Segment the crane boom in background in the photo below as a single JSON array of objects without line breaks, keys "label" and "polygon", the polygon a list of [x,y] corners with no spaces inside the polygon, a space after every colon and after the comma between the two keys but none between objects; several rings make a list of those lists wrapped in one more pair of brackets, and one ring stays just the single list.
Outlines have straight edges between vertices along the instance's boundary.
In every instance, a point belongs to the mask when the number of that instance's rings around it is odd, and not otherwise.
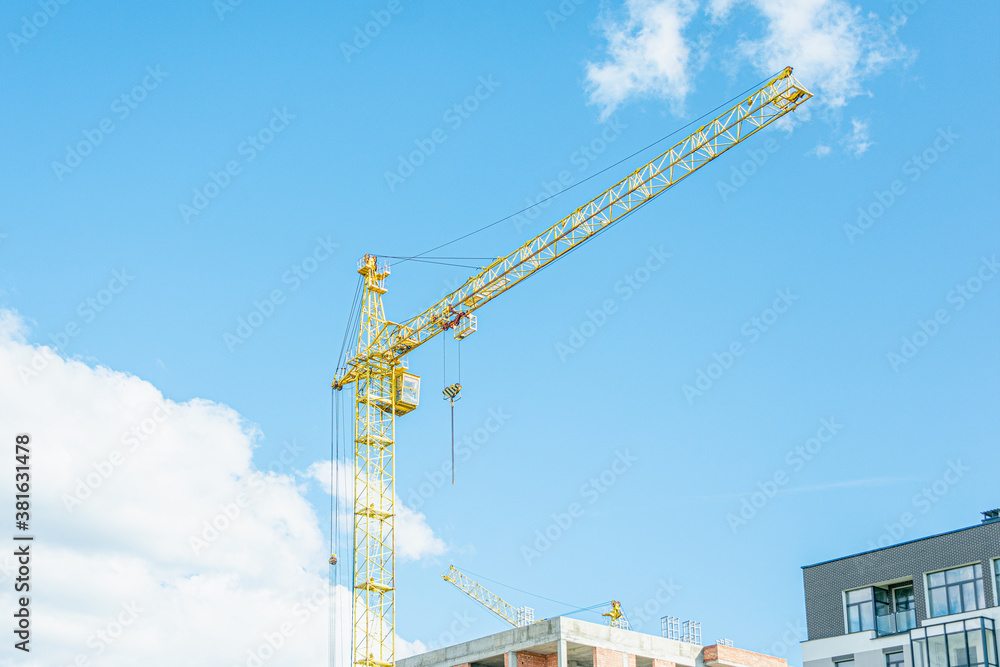
[{"label": "crane boom in background", "polygon": [[534,623],[534,610],[529,607],[516,608],[472,579],[452,565],[442,578],[450,583],[493,613],[514,627],[520,627]]}]

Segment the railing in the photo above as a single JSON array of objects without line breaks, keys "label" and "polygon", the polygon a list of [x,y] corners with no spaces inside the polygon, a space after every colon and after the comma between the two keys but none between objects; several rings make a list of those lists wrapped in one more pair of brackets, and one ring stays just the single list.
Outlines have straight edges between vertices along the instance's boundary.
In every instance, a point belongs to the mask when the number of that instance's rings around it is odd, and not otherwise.
[{"label": "railing", "polygon": [[890,614],[876,617],[876,632],[879,637],[901,633],[917,627],[915,614],[915,610],[908,610],[904,611],[900,611]]}]

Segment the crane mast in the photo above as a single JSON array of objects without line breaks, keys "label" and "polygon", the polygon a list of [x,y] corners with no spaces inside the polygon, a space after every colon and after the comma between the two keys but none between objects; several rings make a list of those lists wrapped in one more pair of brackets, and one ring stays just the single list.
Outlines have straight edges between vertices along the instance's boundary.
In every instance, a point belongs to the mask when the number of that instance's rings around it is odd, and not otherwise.
[{"label": "crane mast", "polygon": [[588,240],[812,97],[787,69],[663,153],[506,256],[498,258],[459,288],[420,314],[400,324],[385,319],[382,301],[390,264],[366,254],[357,265],[364,282],[358,336],[344,366],[338,369],[332,386],[339,391],[353,382],[355,398],[354,571],[352,657],[354,664],[369,667],[391,667],[395,662],[395,578],[394,574],[395,418],[416,408],[419,395],[419,378],[407,372],[404,356],[437,335],[450,329],[458,340],[477,330],[474,311]]}]

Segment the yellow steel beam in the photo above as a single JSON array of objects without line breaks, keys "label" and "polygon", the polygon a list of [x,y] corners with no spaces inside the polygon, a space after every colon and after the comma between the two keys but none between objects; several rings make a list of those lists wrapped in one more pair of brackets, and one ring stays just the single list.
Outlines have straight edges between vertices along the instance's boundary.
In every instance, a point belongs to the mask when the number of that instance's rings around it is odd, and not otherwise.
[{"label": "yellow steel beam", "polygon": [[750,136],[796,108],[813,96],[792,76],[791,67],[663,153],[505,257],[499,258],[466,281],[464,285],[425,311],[401,324],[389,323],[379,348],[363,351],[372,354],[388,354],[398,359],[443,331],[453,327],[474,311],[651,200]]},{"label": "yellow steel beam", "polygon": [[506,622],[515,627],[519,627],[517,609],[501,598],[470,578],[452,565],[446,573],[440,576]]}]

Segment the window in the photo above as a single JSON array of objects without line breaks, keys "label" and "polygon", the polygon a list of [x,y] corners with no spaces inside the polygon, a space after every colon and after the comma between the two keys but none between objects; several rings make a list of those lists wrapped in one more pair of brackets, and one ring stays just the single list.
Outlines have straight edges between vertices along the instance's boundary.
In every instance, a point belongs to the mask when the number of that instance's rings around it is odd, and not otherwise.
[{"label": "window", "polygon": [[912,583],[907,582],[890,588],[884,588],[875,586],[846,592],[847,633],[875,630],[879,637],[902,633],[916,627],[914,591]]},{"label": "window", "polygon": [[910,633],[913,667],[996,667],[998,660],[995,634],[994,621],[988,618],[976,618],[956,622],[914,629]]},{"label": "window", "polygon": [[[853,633],[874,629],[873,588],[865,588],[846,592],[848,633]],[[844,664],[842,667],[853,667],[853,660],[851,665]],[[841,663],[836,663],[840,667]]]},{"label": "window", "polygon": [[1000,606],[1000,559],[994,560],[994,606]]},{"label": "window", "polygon": [[888,653],[885,655],[886,663],[886,667],[903,667],[904,663],[903,651],[897,651],[899,652]]},{"label": "window", "polygon": [[895,615],[894,613],[895,628],[896,632],[904,632],[913,628],[917,627],[916,618],[916,609],[913,585],[909,585],[896,587],[892,590]]},{"label": "window", "polygon": [[928,588],[930,600],[930,616],[935,617],[975,610],[985,608],[985,601],[982,577],[982,566],[977,564],[934,573],[928,575]]},{"label": "window", "polygon": [[845,660],[834,662],[835,667],[854,667],[854,660],[852,659]]}]

